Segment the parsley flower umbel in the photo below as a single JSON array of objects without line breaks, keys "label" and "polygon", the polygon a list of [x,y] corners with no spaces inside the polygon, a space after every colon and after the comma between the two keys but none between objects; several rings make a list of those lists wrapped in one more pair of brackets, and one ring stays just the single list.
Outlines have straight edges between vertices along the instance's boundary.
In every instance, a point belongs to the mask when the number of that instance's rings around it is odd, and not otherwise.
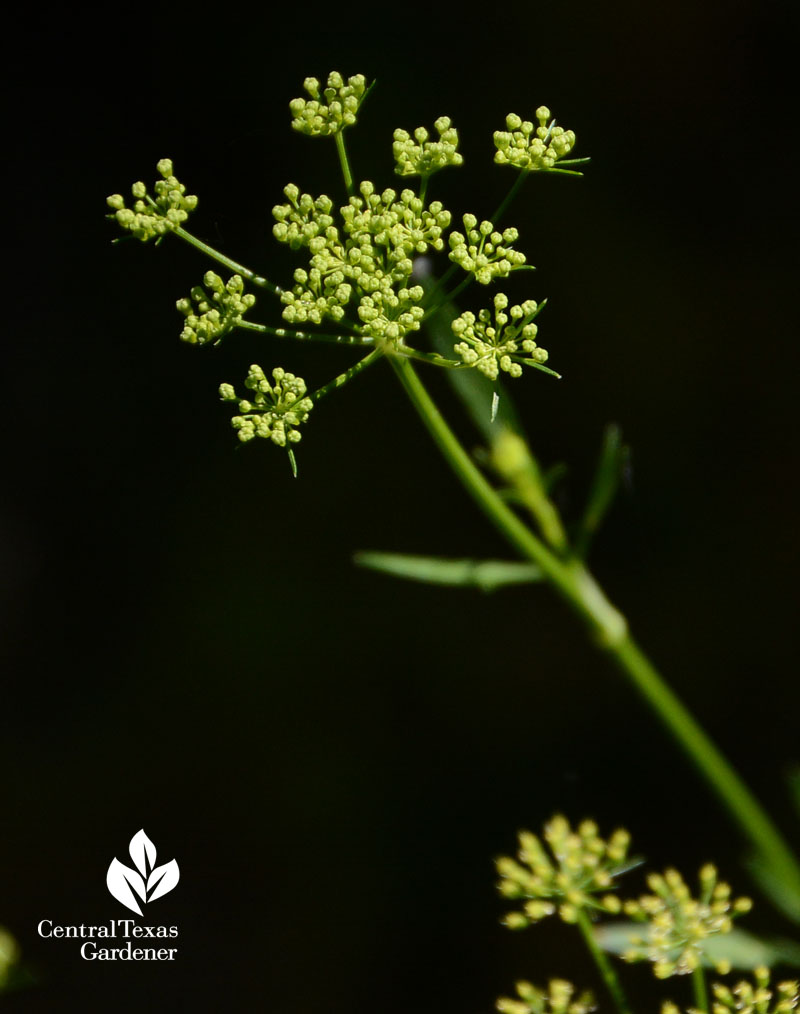
[{"label": "parsley flower umbel", "polygon": [[[768,968],[762,966],[754,970],[754,983],[743,979],[730,988],[722,983],[715,983],[712,988],[714,1000],[711,1007],[711,1014],[790,1014],[800,1008],[800,983],[796,980],[783,981],[774,986],[770,986],[770,973]],[[680,1014],[679,1007],[668,1001],[662,1007],[661,1014]]]},{"label": "parsley flower umbel", "polygon": [[325,89],[320,94],[320,81],[312,76],[305,79],[304,88],[310,98],[296,98],[290,102],[290,110],[293,116],[292,127],[299,132],[313,136],[328,136],[338,133],[347,127],[355,124],[357,112],[366,92],[366,80],[364,75],[356,75],[349,78],[346,83],[340,73],[334,71],[329,74]]},{"label": "parsley flower umbel", "polygon": [[306,422],[313,405],[311,398],[305,397],[307,384],[301,379],[279,367],[272,370],[273,384],[269,383],[260,365],[251,365],[244,386],[254,393],[252,400],[240,398],[230,384],[221,384],[219,390],[221,400],[229,402],[238,402],[240,415],[233,417],[232,424],[242,442],[247,442],[257,437],[271,440],[276,445],[283,447],[300,441],[302,435],[297,427]]},{"label": "parsley flower umbel", "polygon": [[245,312],[255,304],[255,295],[244,293],[243,279],[237,274],[232,276],[226,284],[214,271],[207,271],[204,277],[204,284],[210,292],[210,296],[201,286],[195,286],[191,291],[190,298],[184,297],[176,302],[177,309],[186,316],[185,325],[180,337],[186,343],[202,345],[209,341],[218,342],[240,323]]},{"label": "parsley flower umbel", "polygon": [[496,1004],[496,1010],[503,1014],[590,1014],[595,1008],[591,994],[587,993],[575,997],[575,988],[569,981],[558,979],[551,979],[546,990],[537,988],[527,981],[519,981],[515,985],[518,998],[500,997]]},{"label": "parsley flower umbel", "polygon": [[[522,364],[535,365],[543,364],[548,359],[548,352],[536,345],[537,325],[533,322],[544,304],[537,304],[533,299],[508,308],[508,296],[499,292],[493,299],[494,315],[487,309],[482,309],[476,318],[474,313],[467,311],[455,319],[451,325],[453,333],[460,341],[455,344],[454,349],[467,366],[473,366],[491,380],[496,380],[501,370],[516,378],[522,374]],[[520,352],[526,353],[529,358],[521,357]]]},{"label": "parsley flower umbel", "polygon": [[379,193],[370,181],[361,182],[358,196],[352,196],[334,218],[334,203],[325,195],[315,198],[290,183],[284,191],[289,203],[273,208],[275,238],[295,249],[306,247],[311,255],[308,268],[297,268],[294,274],[295,287],[280,296],[284,306],[282,317],[290,323],[321,323],[325,318],[340,322],[351,300],[356,303],[360,333],[369,338],[399,340],[408,332],[417,329],[424,313],[418,305],[423,295],[422,287],[409,285],[415,256],[444,249],[443,231],[450,225],[450,215],[438,201],[427,205],[410,188],[398,193],[390,187]]},{"label": "parsley flower umbel", "polygon": [[570,153],[576,142],[575,132],[556,126],[555,121],[550,122],[550,110],[544,105],[536,110],[537,126],[513,113],[506,117],[507,130],[494,132],[494,142],[496,146],[495,163],[506,164],[525,171],[551,171],[558,161]]},{"label": "parsley flower umbel", "polygon": [[131,189],[134,203],[132,208],[128,208],[122,195],[116,194],[107,197],[107,203],[115,212],[114,218],[121,227],[143,242],[153,238],[160,238],[181,225],[188,218],[188,214],[197,207],[198,197],[185,194],[186,187],[173,175],[173,162],[169,159],[161,159],[156,166],[162,178],[154,184],[155,199],[149,194],[146,184],[139,182],[134,183]]},{"label": "parsley flower umbel", "polygon": [[456,231],[451,232],[448,239],[451,250],[448,257],[466,272],[474,274],[475,279],[481,284],[488,284],[496,278],[506,277],[513,271],[525,266],[525,254],[511,249],[511,244],[520,237],[517,228],[507,228],[501,234],[490,221],[479,222],[473,214],[464,214],[463,219],[466,234]]},{"label": "parsley flower umbel", "polygon": [[648,876],[647,883],[653,893],[625,903],[624,912],[635,920],[647,924],[646,934],[631,938],[632,948],[622,956],[628,961],[652,961],[655,976],[661,978],[690,973],[701,965],[705,942],[711,936],[731,932],[734,917],[750,910],[752,903],[748,897],[731,900],[731,887],[717,878],[717,869],[708,863],[700,872],[700,896],[695,900],[680,874],[675,869],[668,869],[663,875],[655,873]]},{"label": "parsley flower umbel", "polygon": [[615,831],[607,842],[599,837],[596,823],[585,820],[573,831],[564,816],[555,816],[544,828],[544,839],[548,847],[534,834],[525,831],[519,834],[520,849],[516,860],[503,856],[496,863],[501,879],[497,888],[505,898],[523,900],[522,911],[509,912],[503,921],[510,929],[524,928],[558,911],[562,920],[569,923],[577,922],[580,909],[619,913],[622,904],[616,895],[609,893],[614,887],[613,878],[624,869],[630,838],[628,832],[622,829]]},{"label": "parsley flower umbel", "polygon": [[463,162],[463,157],[457,150],[459,139],[457,130],[451,126],[450,118],[443,116],[436,120],[434,125],[440,137],[437,141],[429,141],[429,131],[424,127],[417,127],[412,136],[405,130],[399,128],[394,131],[393,153],[396,164],[395,173],[401,176],[417,175],[426,178],[435,172],[449,166],[460,166]]}]

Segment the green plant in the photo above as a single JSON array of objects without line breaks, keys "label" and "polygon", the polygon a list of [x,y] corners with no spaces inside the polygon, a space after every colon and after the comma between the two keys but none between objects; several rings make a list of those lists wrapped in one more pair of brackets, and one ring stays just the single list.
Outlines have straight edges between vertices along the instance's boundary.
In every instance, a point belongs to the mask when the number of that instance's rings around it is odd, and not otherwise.
[{"label": "green plant", "polygon": [[[305,79],[306,96],[290,102],[293,129],[312,138],[333,138],[346,199],[307,194],[291,183],[284,188],[284,201],[273,208],[275,239],[306,260],[292,271],[290,284],[278,284],[217,251],[185,229],[198,201],[177,178],[169,158],[158,162],[159,179],[152,189],[135,182],[130,206],[119,193],[107,198],[117,224],[134,239],[159,242],[175,234],[233,273],[227,280],[212,271],[176,305],[185,318],[181,339],[191,345],[220,344],[239,328],[285,340],[326,342],[361,351],[361,358],[315,391],[283,366],[250,365],[241,393],[228,381],[219,388],[221,401],[237,406],[232,425],[244,444],[261,438],[284,449],[297,476],[296,450],[309,426],[317,424],[319,402],[381,361],[389,365],[454,473],[521,560],[511,561],[457,561],[374,553],[359,556],[360,564],[413,579],[487,587],[536,581],[550,585],[575,610],[599,649],[607,653],[648,702],[728,810],[750,847],[766,888],[788,914],[800,919],[800,864],[768,814],[636,644],[620,611],[609,600],[586,563],[592,540],[614,498],[624,453],[618,430],[608,429],[586,508],[574,526],[567,526],[551,496],[548,480],[519,425],[503,380],[521,378],[528,370],[556,376],[539,341],[539,318],[546,301],[529,299],[514,304],[504,291],[478,298],[476,310],[459,311],[456,300],[529,269],[517,229],[503,225],[505,214],[527,178],[538,173],[577,177],[586,158],[572,158],[576,134],[560,127],[543,105],[528,122],[511,113],[494,136],[495,162],[515,174],[508,194],[489,220],[465,213],[458,229],[442,201],[428,199],[434,174],[461,165],[458,133],[447,116],[435,121],[435,136],[423,127],[393,132],[395,174],[413,187],[379,189],[372,181],[356,182],[346,148],[345,131],[354,125],[371,90],[364,77],[331,73],[324,86],[314,78]],[[614,911],[615,894],[600,897],[584,882],[558,886],[560,870],[545,896],[532,896],[517,920],[533,921],[557,900],[561,916],[579,924],[619,1008],[627,1010],[589,921],[598,910]],[[465,408],[486,441],[484,468],[465,450],[419,376],[416,364],[446,371]],[[577,856],[604,858],[588,879],[600,892],[623,851],[621,837],[605,844],[585,826],[575,845],[570,829],[555,823],[548,833]],[[584,1003],[557,986],[546,995],[526,986],[516,1002],[529,1010],[576,1010]],[[663,952],[659,970],[675,967],[695,974],[697,955],[689,948],[677,959]],[[420,271],[421,259],[440,255],[451,263],[439,273]],[[263,299],[273,299],[273,324],[254,320]],[[648,902],[628,906],[633,919],[648,913]],[[541,868],[525,876],[542,878],[547,856],[538,845]],[[684,891],[667,874],[658,889]],[[701,890],[717,891],[707,867]],[[709,1009],[698,982],[695,1003]],[[535,838],[523,845],[529,859]]]}]

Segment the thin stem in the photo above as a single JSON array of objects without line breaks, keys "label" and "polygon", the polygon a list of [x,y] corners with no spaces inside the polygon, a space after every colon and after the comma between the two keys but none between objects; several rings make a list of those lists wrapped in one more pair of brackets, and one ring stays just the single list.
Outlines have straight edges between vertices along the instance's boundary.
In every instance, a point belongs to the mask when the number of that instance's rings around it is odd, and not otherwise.
[{"label": "thin stem", "polygon": [[772,872],[795,896],[800,897],[800,863],[756,798],[702,728],[666,683],[629,635],[608,649],[615,661],[653,708],[690,758]]},{"label": "thin stem", "polygon": [[426,198],[427,190],[428,186],[429,176],[422,176],[421,181],[419,195],[420,200],[424,203]]},{"label": "thin stem", "polygon": [[587,625],[599,645],[605,649],[642,694],[686,752],[765,863],[793,895],[800,897],[800,864],[767,814],[739,776],[662,678],[628,633],[626,620],[611,603],[584,564],[575,559],[565,563],[539,539],[504,502],[479,471],[447,424],[408,360],[393,357],[391,362],[411,400],[440,450],[466,489],[505,538],[527,559],[538,564],[549,581]]},{"label": "thin stem", "polygon": [[709,1014],[708,997],[704,971],[702,965],[698,965],[693,971],[692,975],[695,1004],[696,1009],[704,1014]]},{"label": "thin stem", "polygon": [[373,363],[384,355],[383,349],[374,348],[370,353],[347,370],[340,374],[331,381],[311,394],[312,401],[316,402],[332,391],[342,386],[352,379]]},{"label": "thin stem", "polygon": [[[500,204],[489,220],[496,226],[516,196],[531,170],[523,170],[518,173],[515,181]],[[439,291],[443,290],[458,270],[458,264],[452,263],[448,269],[431,288],[427,295],[429,300],[433,300]],[[434,307],[437,310],[461,290],[461,284],[456,290]],[[430,311],[426,313],[426,317],[430,315]]]},{"label": "thin stem", "polygon": [[[596,590],[595,601],[590,601],[590,596],[578,596],[577,591],[577,578],[573,567],[562,562],[547,547],[500,498],[463,448],[432,400],[408,359],[392,357],[391,362],[400,380],[437,445],[460,480],[495,526],[523,556],[539,565],[556,589],[571,603],[599,637],[618,636],[625,628],[625,621]],[[610,609],[617,618],[615,623],[607,614]]]},{"label": "thin stem", "polygon": [[446,303],[451,302],[474,280],[474,275],[470,272],[451,292],[447,294],[434,306],[427,309],[423,318],[423,322],[439,311]]},{"label": "thin stem", "polygon": [[259,275],[213,248],[181,227],[177,227],[172,231],[184,240],[214,260],[230,269],[255,285],[267,289],[277,295],[283,291],[280,287],[274,284],[264,277]]},{"label": "thin stem", "polygon": [[518,172],[517,179],[511,187],[503,200],[489,220],[496,226],[518,193],[530,173],[530,170],[523,170]]},{"label": "thin stem", "polygon": [[242,320],[236,325],[241,328],[273,336],[303,341],[319,341],[350,346],[370,346],[374,344],[373,338],[365,338],[355,335],[339,335],[326,333],[306,332],[280,328],[275,328],[245,320]]},{"label": "thin stem", "polygon": [[427,353],[402,344],[397,350],[398,354],[417,361],[426,362],[432,365],[452,369],[462,369],[467,365],[461,361],[453,360],[444,357],[436,353]]},{"label": "thin stem", "polygon": [[631,1014],[631,1009],[619,979],[605,952],[601,949],[595,938],[589,917],[583,909],[579,909],[577,923],[588,949],[592,956],[608,991],[620,1014]]},{"label": "thin stem", "polygon": [[352,196],[354,192],[353,180],[348,158],[342,129],[335,134],[336,145],[345,185],[348,196]]},{"label": "thin stem", "polygon": [[[427,301],[431,301],[437,294],[441,290],[443,290],[458,270],[459,266],[455,263],[451,263],[450,267],[446,270],[442,276],[437,280],[434,283],[426,293],[426,297]],[[436,310],[441,309],[441,303],[437,305]],[[428,316],[426,311],[426,317]]]}]

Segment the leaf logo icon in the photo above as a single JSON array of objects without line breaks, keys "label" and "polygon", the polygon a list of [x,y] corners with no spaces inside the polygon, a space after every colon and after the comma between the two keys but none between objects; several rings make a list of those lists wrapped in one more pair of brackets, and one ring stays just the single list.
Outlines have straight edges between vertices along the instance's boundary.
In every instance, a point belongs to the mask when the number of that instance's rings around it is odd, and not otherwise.
[{"label": "leaf logo icon", "polygon": [[177,885],[180,876],[178,865],[175,859],[160,866],[155,866],[157,853],[153,843],[141,828],[132,838],[129,845],[129,853],[136,869],[132,869],[113,858],[107,873],[107,886],[112,896],[126,907],[137,914],[142,915],[140,904],[147,904],[165,895]]}]

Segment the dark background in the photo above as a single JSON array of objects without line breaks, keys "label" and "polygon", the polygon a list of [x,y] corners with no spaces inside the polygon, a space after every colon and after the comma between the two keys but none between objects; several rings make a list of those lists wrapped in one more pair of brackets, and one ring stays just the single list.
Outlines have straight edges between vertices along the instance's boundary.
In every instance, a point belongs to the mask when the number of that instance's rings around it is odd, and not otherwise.
[{"label": "dark background", "polygon": [[[550,298],[540,333],[563,382],[532,374],[513,387],[541,461],[570,464],[560,500],[567,517],[577,517],[605,422],[618,421],[633,449],[633,479],[596,546],[594,568],[659,666],[796,842],[800,840],[783,781],[797,751],[796,604],[797,529],[796,112],[791,97],[796,25],[789,6],[744,0],[722,4],[578,4],[493,10],[482,23],[400,9],[392,26],[337,10],[330,33],[300,8],[246,21],[221,8],[212,15],[133,11],[115,22],[27,21],[8,55],[6,243],[15,263],[4,274],[5,479],[0,518],[3,559],[1,921],[17,935],[36,987],[7,996],[8,1010],[198,1010],[487,1012],[518,976],[593,978],[570,933],[551,925],[515,937],[501,928],[491,859],[513,850],[517,827],[537,828],[555,811],[631,828],[638,852],[688,873],[713,857],[739,890],[750,890],[738,834],[634,693],[584,639],[578,623],[546,589],[485,595],[401,584],[351,567],[351,552],[364,548],[479,556],[508,552],[442,464],[392,376],[383,365],[317,407],[299,449],[300,479],[272,446],[239,448],[215,392],[220,380],[241,381],[249,362],[280,363],[319,386],[353,360],[344,349],[296,347],[237,334],[219,351],[181,346],[174,302],[200,280],[207,263],[181,243],[112,245],[103,197],[154,177],[155,161],[168,155],[200,203],[191,231],[279,281],[289,281],[284,249],[272,240],[270,210],[287,181],[340,196],[334,146],[291,132],[286,107],[307,74],[364,73],[379,83],[348,141],[357,176],[392,185],[391,130],[452,116],[467,163],[432,184],[454,213],[490,214],[513,179],[492,161],[491,135],[511,109],[525,116],[545,102],[593,161],[584,179],[533,178],[509,215],[538,274],[515,280],[514,295]],[[148,921],[179,925],[179,960],[173,965],[81,962],[74,942],[40,940],[38,920],[90,924],[126,915],[105,891],[105,868],[141,826],[182,873],[178,888],[147,911]],[[655,1010],[649,971],[633,971],[636,1002]],[[763,904],[749,925],[791,933]],[[426,382],[454,410],[446,383],[427,371]],[[266,296],[259,319],[278,322]]]}]

